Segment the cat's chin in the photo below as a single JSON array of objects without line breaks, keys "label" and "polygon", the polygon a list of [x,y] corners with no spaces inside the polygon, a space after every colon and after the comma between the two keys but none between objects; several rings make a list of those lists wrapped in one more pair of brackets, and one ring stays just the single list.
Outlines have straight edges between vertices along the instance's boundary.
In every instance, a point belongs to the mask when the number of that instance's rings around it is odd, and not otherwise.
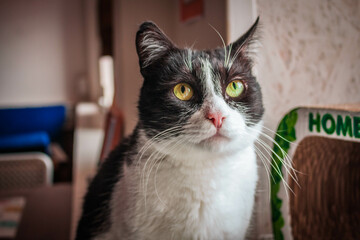
[{"label": "cat's chin", "polygon": [[239,145],[237,141],[236,140],[224,135],[217,133],[212,136],[205,139],[196,144],[196,146],[204,151],[210,152],[214,153],[227,154],[239,151]]},{"label": "cat's chin", "polygon": [[204,146],[216,146],[224,144],[227,144],[232,141],[231,140],[230,138],[221,134],[217,132],[217,133],[201,141],[200,141],[199,145]]}]

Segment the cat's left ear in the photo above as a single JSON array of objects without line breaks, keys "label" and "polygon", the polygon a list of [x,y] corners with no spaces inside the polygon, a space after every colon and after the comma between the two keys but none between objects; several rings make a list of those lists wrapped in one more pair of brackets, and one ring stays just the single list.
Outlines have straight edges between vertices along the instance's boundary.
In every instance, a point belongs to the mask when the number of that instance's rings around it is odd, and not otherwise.
[{"label": "cat's left ear", "polygon": [[162,31],[157,25],[151,22],[144,22],[140,27],[136,35],[136,47],[138,56],[141,70],[146,68],[168,54],[171,50],[176,48],[174,44],[171,41]]},{"label": "cat's left ear", "polygon": [[252,57],[252,53],[255,51],[257,46],[259,42],[258,29],[259,22],[259,18],[258,16],[254,24],[249,28],[250,29],[234,42],[228,45],[227,47],[227,51],[230,52],[231,58],[231,59],[235,60],[235,58],[242,57],[250,58]]}]

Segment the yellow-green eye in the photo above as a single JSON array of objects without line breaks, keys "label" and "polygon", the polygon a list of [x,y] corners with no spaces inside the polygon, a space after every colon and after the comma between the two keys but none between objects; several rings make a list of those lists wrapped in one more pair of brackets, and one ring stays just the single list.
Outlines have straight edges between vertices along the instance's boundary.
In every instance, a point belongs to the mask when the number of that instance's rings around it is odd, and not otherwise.
[{"label": "yellow-green eye", "polygon": [[193,91],[190,85],[185,83],[178,83],[174,88],[174,93],[177,98],[181,100],[186,101],[190,99],[193,95]]},{"label": "yellow-green eye", "polygon": [[243,91],[244,91],[244,87],[243,83],[239,80],[235,80],[231,82],[230,82],[227,87],[226,90],[227,95],[233,98],[240,96]]}]

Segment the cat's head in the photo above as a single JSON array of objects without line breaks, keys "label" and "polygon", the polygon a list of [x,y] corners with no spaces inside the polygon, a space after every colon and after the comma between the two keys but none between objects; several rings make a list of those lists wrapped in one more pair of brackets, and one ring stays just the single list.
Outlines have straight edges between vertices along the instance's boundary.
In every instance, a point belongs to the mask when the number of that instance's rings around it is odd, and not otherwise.
[{"label": "cat's head", "polygon": [[136,37],[136,45],[139,58],[140,68],[144,81],[138,106],[139,112],[140,127],[148,138],[154,138],[154,141],[161,142],[163,147],[169,151],[184,148],[191,148],[214,152],[226,152],[240,150],[250,145],[258,135],[264,110],[263,107],[260,87],[252,73],[253,62],[252,55],[258,24],[258,18],[248,31],[236,41],[227,46],[209,50],[179,49],[154,23],[146,22],[141,25]]}]

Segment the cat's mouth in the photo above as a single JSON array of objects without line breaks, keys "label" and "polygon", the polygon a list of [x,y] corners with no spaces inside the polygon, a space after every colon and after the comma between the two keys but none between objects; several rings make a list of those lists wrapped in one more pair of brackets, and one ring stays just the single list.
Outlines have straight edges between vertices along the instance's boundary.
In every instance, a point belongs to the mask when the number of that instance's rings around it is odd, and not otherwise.
[{"label": "cat's mouth", "polygon": [[230,138],[222,134],[221,134],[218,130],[215,134],[201,141],[201,143],[216,143],[227,142],[231,140]]}]

